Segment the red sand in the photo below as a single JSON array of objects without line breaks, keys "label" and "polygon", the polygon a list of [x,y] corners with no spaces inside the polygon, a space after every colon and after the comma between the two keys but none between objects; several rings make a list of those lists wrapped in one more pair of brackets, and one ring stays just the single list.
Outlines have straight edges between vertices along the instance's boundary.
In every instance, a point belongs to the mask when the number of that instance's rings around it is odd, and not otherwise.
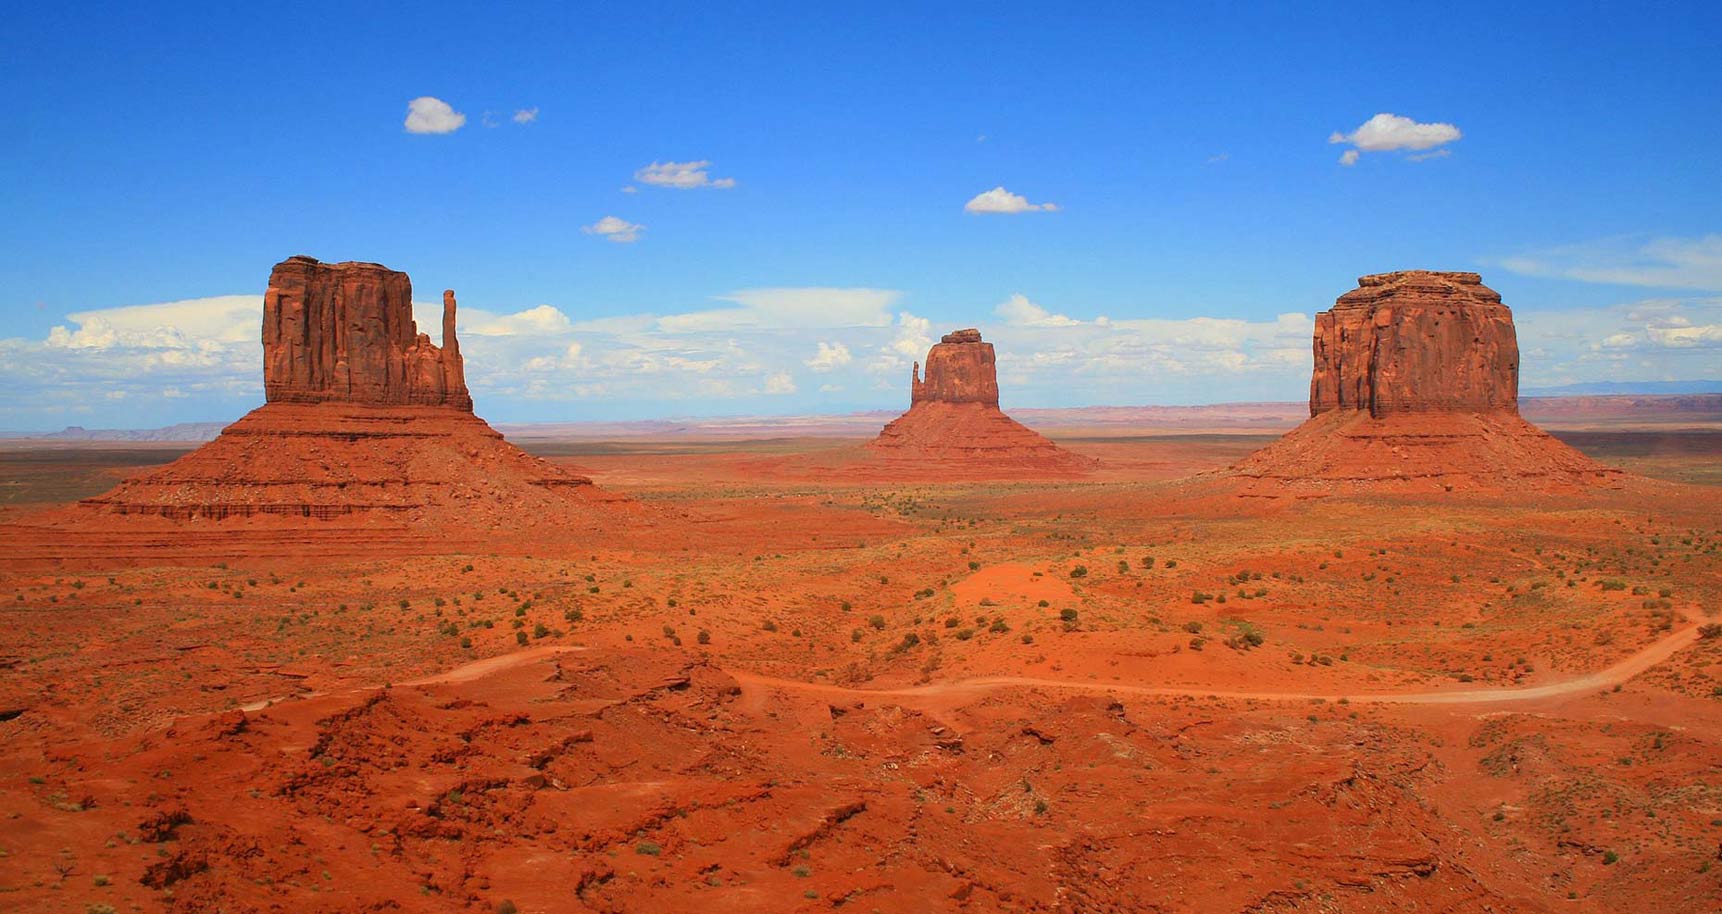
[{"label": "red sand", "polygon": [[437,911],[1582,911],[1708,910],[1721,895],[1722,637],[1700,637],[1722,603],[1722,489],[1616,477],[1613,487],[1333,490],[1318,500],[1264,500],[1202,490],[1175,478],[1235,461],[1238,447],[1147,439],[1066,445],[1103,465],[1082,480],[896,483],[772,473],[797,458],[843,464],[847,452],[580,455],[582,471],[627,502],[590,507],[578,529],[503,517],[477,532],[358,516],[180,521],[99,513],[93,527],[22,515],[0,529],[0,719],[0,905],[16,910]]}]

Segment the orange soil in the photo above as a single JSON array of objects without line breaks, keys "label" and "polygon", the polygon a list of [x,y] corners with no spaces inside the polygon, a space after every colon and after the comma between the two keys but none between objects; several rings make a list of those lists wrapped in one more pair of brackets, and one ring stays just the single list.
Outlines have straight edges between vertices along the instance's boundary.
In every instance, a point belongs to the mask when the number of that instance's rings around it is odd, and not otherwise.
[{"label": "orange soil", "polygon": [[797,460],[846,465],[845,447],[814,452],[592,453],[569,458],[626,503],[594,512],[580,529],[502,523],[458,538],[380,521],[235,518],[186,524],[127,516],[81,531],[22,514],[0,529],[0,832],[0,907],[10,910],[517,911],[1683,911],[1715,908],[1722,886],[1722,638],[1699,635],[1722,605],[1722,489],[1616,478],[1617,485],[1518,492],[1333,489],[1317,500],[1247,498],[1174,478],[1237,461],[1238,447],[1162,439],[1065,444],[1103,463],[1081,480],[892,483],[805,473]]}]

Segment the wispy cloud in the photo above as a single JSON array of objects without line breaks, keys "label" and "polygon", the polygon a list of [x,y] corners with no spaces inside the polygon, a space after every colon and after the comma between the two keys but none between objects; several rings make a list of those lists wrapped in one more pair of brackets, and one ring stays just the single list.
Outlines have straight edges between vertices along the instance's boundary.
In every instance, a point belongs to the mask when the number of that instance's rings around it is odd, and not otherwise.
[{"label": "wispy cloud", "polygon": [[646,227],[641,224],[632,223],[615,216],[606,216],[591,225],[582,227],[582,232],[599,236],[610,242],[623,243],[631,243],[637,241]]},{"label": "wispy cloud", "polygon": [[404,122],[405,129],[408,133],[419,134],[444,134],[451,133],[461,128],[466,122],[466,116],[454,110],[447,102],[433,96],[423,96],[411,100],[408,105],[408,113]]},{"label": "wispy cloud", "polygon": [[978,194],[965,204],[964,211],[975,214],[1011,214],[1046,211],[1056,211],[1060,208],[1054,203],[1030,203],[1026,197],[1008,191],[1002,186]]},{"label": "wispy cloud", "polygon": [[1510,271],[1524,275],[1568,279],[1592,283],[1704,290],[1722,290],[1722,233],[1691,238],[1666,237],[1650,239],[1628,236],[1544,249],[1516,256],[1497,259],[1494,263]]},{"label": "wispy cloud", "polygon": [[710,161],[701,160],[689,162],[655,162],[636,171],[634,176],[636,180],[643,184],[684,190],[700,188],[727,189],[735,187],[737,183],[734,178],[728,177],[712,179],[709,174]]},{"label": "wispy cloud", "polygon": [[534,122],[538,118],[540,108],[536,107],[518,109],[513,113],[512,118],[513,122],[517,124],[528,124]]},{"label": "wispy cloud", "polygon": [[[1441,122],[1421,123],[1409,118],[1390,113],[1379,113],[1349,133],[1334,131],[1327,140],[1331,144],[1350,144],[1353,148],[1341,153],[1340,164],[1348,167],[1357,164],[1362,152],[1406,151],[1417,152],[1434,149],[1462,138],[1462,132],[1455,124]],[[1440,152],[1407,156],[1414,162],[1448,155],[1447,149]]]}]

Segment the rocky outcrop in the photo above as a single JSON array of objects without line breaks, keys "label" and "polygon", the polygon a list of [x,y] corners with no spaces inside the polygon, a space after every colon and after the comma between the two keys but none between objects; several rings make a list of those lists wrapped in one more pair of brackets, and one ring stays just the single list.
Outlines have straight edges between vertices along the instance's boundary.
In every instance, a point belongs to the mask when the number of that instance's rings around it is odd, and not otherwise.
[{"label": "rocky outcrop", "polygon": [[378,406],[433,405],[472,410],[455,332],[456,304],[453,291],[445,291],[441,348],[418,331],[412,315],[412,287],[408,275],[370,262],[326,264],[307,256],[294,256],[273,267],[265,295],[263,329],[265,391],[268,402],[338,402]]},{"label": "rocky outcrop", "polygon": [[441,348],[417,331],[411,316],[411,284],[406,274],[369,263],[324,264],[310,257],[293,257],[271,272],[263,319],[266,403],[223,430],[217,438],[174,462],[130,478],[109,493],[82,502],[83,511],[181,521],[221,521],[239,518],[316,519],[385,518],[450,533],[510,525],[558,525],[579,518],[587,504],[617,500],[598,492],[589,480],[515,448],[473,412],[455,332],[455,294],[445,291]]},{"label": "rocky outcrop", "polygon": [[1618,484],[1620,471],[1596,463],[1519,417],[1517,401],[1519,358],[1511,312],[1477,274],[1415,270],[1365,276],[1328,311],[1317,314],[1313,344],[1314,359],[1309,406],[1311,418],[1277,442],[1253,454],[1223,473],[1246,495],[1307,497],[1336,491],[1485,492],[1562,489]]},{"label": "rocky outcrop", "polygon": [[1413,270],[1360,277],[1358,288],[1340,297],[1333,308],[1317,315],[1314,342],[1315,365],[1311,383],[1310,410],[1312,416],[1331,410],[1365,410],[1377,418],[1394,413],[1448,411],[1516,413],[1519,361],[1512,315],[1497,292],[1481,284],[1480,274]]},{"label": "rocky outcrop", "polygon": [[992,344],[983,341],[978,330],[966,329],[947,334],[928,353],[924,378],[918,362],[911,371],[911,409],[885,427],[867,447],[876,459],[890,464],[893,472],[913,474],[917,469],[936,475],[1003,476],[1068,475],[1085,472],[1095,461],[1070,453],[1000,411],[995,353]]},{"label": "rocky outcrop", "polygon": [[965,329],[943,335],[940,343],[934,345],[927,355],[925,379],[921,375],[919,362],[912,369],[911,405],[927,402],[976,403],[997,408],[999,403],[995,353],[992,344],[984,342],[978,329]]}]

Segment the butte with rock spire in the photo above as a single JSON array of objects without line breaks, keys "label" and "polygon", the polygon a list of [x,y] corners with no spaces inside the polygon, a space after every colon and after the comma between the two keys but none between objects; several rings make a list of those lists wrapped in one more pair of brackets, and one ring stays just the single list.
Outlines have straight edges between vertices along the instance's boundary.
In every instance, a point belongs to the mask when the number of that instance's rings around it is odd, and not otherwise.
[{"label": "butte with rock spire", "polygon": [[983,341],[977,329],[963,329],[945,335],[927,354],[924,378],[918,362],[911,371],[911,409],[885,426],[867,447],[876,460],[897,466],[958,475],[1024,476],[1080,474],[1094,465],[1094,460],[1064,450],[1045,437],[1010,418],[1000,410],[994,345]]},{"label": "butte with rock spire", "polygon": [[166,465],[131,478],[106,494],[82,501],[79,512],[165,518],[176,521],[221,521],[233,518],[377,519],[469,530],[557,521],[590,502],[610,500],[584,479],[519,450],[474,414],[456,334],[455,293],[444,292],[441,347],[418,331],[412,317],[412,284],[407,274],[367,262],[327,263],[297,255],[273,267],[264,299],[262,331],[265,403],[228,427],[213,441]]},{"label": "butte with rock spire", "polygon": [[1309,419],[1280,440],[1246,458],[1223,474],[1243,481],[1242,495],[1307,496],[1351,489],[1407,492],[1545,490],[1619,484],[1620,472],[1597,463],[1521,418],[1518,412],[1519,353],[1511,311],[1477,273],[1412,270],[1365,276],[1315,321]]}]

